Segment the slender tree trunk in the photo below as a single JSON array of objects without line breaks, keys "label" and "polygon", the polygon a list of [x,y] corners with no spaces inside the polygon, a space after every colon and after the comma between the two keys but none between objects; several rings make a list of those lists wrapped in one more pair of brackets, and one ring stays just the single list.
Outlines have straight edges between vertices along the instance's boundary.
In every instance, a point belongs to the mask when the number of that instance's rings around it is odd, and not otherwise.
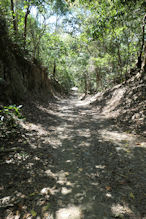
[{"label": "slender tree trunk", "polygon": [[17,25],[16,17],[15,12],[14,6],[14,2],[15,1],[11,0],[11,10],[13,22],[13,26],[15,35],[16,35],[18,30]]},{"label": "slender tree trunk", "polygon": [[[33,40],[35,40],[34,54],[36,54],[37,50],[38,51],[37,55],[38,53],[38,57],[39,59],[40,51],[40,42],[43,35],[46,29],[45,27],[42,32],[43,33],[40,33],[39,37]],[[34,57],[36,58],[35,55]]]},{"label": "slender tree trunk", "polygon": [[98,88],[101,88],[102,86],[102,78],[100,72],[100,68],[96,68],[96,88],[98,92]]},{"label": "slender tree trunk", "polygon": [[144,49],[144,57],[143,62],[141,67],[143,74],[144,75],[146,71],[146,44],[145,42]]},{"label": "slender tree trunk", "polygon": [[[53,69],[53,79],[55,82],[56,78],[56,60],[54,60]],[[58,18],[59,20],[58,13],[56,19],[55,29],[54,33],[56,34],[58,30]]]},{"label": "slender tree trunk", "polygon": [[99,72],[97,67],[96,70],[96,92],[98,90],[99,86],[99,79],[100,81],[99,76]]},{"label": "slender tree trunk", "polygon": [[85,88],[85,97],[88,93],[88,84],[87,73],[85,73],[84,76]]},{"label": "slender tree trunk", "polygon": [[143,19],[142,33],[142,43],[140,51],[138,58],[137,66],[140,70],[141,69],[142,63],[142,56],[144,45],[145,38],[144,40],[145,34],[145,28],[146,14]]},{"label": "slender tree trunk", "polygon": [[54,60],[53,73],[53,78],[55,81],[56,77],[56,61]]},{"label": "slender tree trunk", "polygon": [[118,53],[117,51],[118,57],[118,61],[120,68],[121,74],[122,72],[122,61],[120,51],[120,47],[119,49],[120,46],[118,44]]},{"label": "slender tree trunk", "polygon": [[24,23],[24,48],[26,46],[26,42],[27,32],[27,26],[28,16],[30,13],[30,6],[28,6],[25,16]]}]

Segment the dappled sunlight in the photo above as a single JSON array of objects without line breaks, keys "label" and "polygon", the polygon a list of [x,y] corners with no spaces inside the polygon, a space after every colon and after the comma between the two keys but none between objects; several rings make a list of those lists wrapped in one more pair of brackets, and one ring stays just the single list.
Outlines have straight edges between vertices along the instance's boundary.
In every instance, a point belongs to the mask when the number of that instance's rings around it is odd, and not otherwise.
[{"label": "dappled sunlight", "polygon": [[102,97],[102,93],[100,92],[98,92],[98,93],[92,96],[89,95],[89,97],[86,97],[84,101],[83,99],[81,102],[81,100],[76,103],[75,106],[78,107],[82,107],[87,106],[93,103],[98,99],[96,98],[101,98]]},{"label": "dappled sunlight", "polygon": [[70,112],[71,111],[67,109],[69,108],[63,107],[62,107],[60,111],[52,110],[48,108],[46,108],[40,105],[38,105],[37,108],[43,112],[47,113],[49,117],[50,115],[55,116],[61,117],[64,116],[64,111],[66,111]]},{"label": "dappled sunlight", "polygon": [[54,174],[50,169],[46,169],[48,170],[45,170],[45,174],[48,176],[50,176],[55,179],[58,179],[56,178],[56,174]]},{"label": "dappled sunlight", "polygon": [[51,187],[44,187],[46,188],[42,188],[40,192],[41,195],[55,195],[59,190],[54,187],[53,188]]},{"label": "dappled sunlight", "polygon": [[56,174],[57,176],[57,183],[61,184],[62,185],[66,184],[68,181],[67,177],[69,174],[69,172],[66,172],[62,170],[60,171]]},{"label": "dappled sunlight", "polygon": [[15,164],[17,161],[18,164],[28,159],[29,155],[27,153],[23,152],[18,152],[20,153],[14,153],[16,154],[12,157],[10,157],[6,158],[5,162],[8,164]]},{"label": "dappled sunlight", "polygon": [[105,165],[96,165],[95,168],[98,169],[104,169],[105,167]]},{"label": "dappled sunlight", "polygon": [[115,216],[115,217],[122,218],[125,216],[129,216],[128,215],[134,219],[136,219],[136,217],[134,215],[132,210],[124,203],[125,204],[113,204],[111,208],[112,212]]},{"label": "dappled sunlight", "polygon": [[[126,91],[126,88],[120,87],[122,88],[117,89],[114,91],[113,90],[112,97],[108,100],[106,105],[103,109],[105,115],[109,112],[114,111],[119,104]],[[120,86],[121,85],[117,85],[117,88]],[[117,112],[118,114],[118,109]]]},{"label": "dappled sunlight", "polygon": [[[116,215],[120,215],[125,216],[130,215],[134,218],[141,209],[141,206],[135,207],[135,200],[139,203],[139,195],[135,193],[135,190],[143,190],[143,178],[139,177],[140,171],[143,171],[142,166],[144,162],[142,159],[144,152],[144,141],[136,136],[128,133],[123,132],[115,127],[105,117],[98,114],[94,109],[74,106],[77,101],[73,101],[71,106],[66,102],[59,106],[54,111],[53,117],[47,109],[39,107],[38,112],[40,115],[37,120],[29,118],[24,124],[23,128],[26,132],[24,135],[24,145],[22,151],[18,151],[13,154],[6,157],[5,162],[6,172],[1,171],[5,182],[9,178],[9,185],[0,184],[1,191],[8,190],[7,194],[3,195],[1,201],[5,207],[8,205],[15,209],[15,205],[18,206],[11,214],[16,215],[16,212],[22,219],[24,214],[31,218],[48,219],[91,219],[117,217]],[[139,171],[135,171],[133,166],[136,162],[139,167]],[[127,152],[132,149],[132,156],[127,156]],[[8,211],[7,215],[10,215]]]},{"label": "dappled sunlight", "polygon": [[72,192],[72,189],[69,189],[65,187],[62,187],[61,193],[63,194],[61,195],[66,195]]},{"label": "dappled sunlight", "polygon": [[79,130],[78,129],[78,134],[81,136],[83,136],[87,138],[91,137],[90,129],[88,128],[83,128]]},{"label": "dappled sunlight", "polygon": [[110,141],[116,142],[116,143],[121,145],[120,143],[124,141],[125,143],[131,141],[135,141],[136,138],[134,137],[136,136],[132,136],[126,133],[121,133],[117,131],[109,131],[105,129],[101,130],[99,132],[103,139],[108,140],[112,140]]},{"label": "dappled sunlight", "polygon": [[125,132],[113,131],[109,131],[105,129],[100,130],[99,132],[103,139],[107,141],[107,140],[117,144],[118,145],[124,147],[132,147],[132,148],[140,146],[141,147],[145,147],[146,145],[146,143],[141,140],[138,140],[137,136],[132,134],[129,134]]},{"label": "dappled sunlight", "polygon": [[47,133],[47,131],[43,128],[41,124],[37,124],[37,125],[33,123],[29,122],[22,122],[20,123],[22,127],[23,128],[29,131],[35,131],[39,134],[37,135],[46,135]]},{"label": "dappled sunlight", "polygon": [[113,198],[111,193],[108,192],[104,195],[109,198]]},{"label": "dappled sunlight", "polygon": [[87,142],[83,141],[77,146],[84,147],[90,147],[92,145],[90,143],[86,141]]},{"label": "dappled sunlight", "polygon": [[56,219],[80,219],[84,218],[82,216],[82,212],[80,207],[72,206],[68,206],[70,207],[59,209],[56,213]]}]

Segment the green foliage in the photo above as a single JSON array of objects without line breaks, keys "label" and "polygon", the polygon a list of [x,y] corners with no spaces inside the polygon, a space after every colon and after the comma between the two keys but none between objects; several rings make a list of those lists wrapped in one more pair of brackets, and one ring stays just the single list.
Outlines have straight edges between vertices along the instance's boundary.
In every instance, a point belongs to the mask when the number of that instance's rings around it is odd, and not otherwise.
[{"label": "green foliage", "polygon": [[17,106],[15,105],[8,105],[10,106],[6,106],[0,107],[0,130],[1,130],[0,134],[5,135],[3,136],[7,135],[7,134],[9,130],[12,131],[12,129],[16,128],[17,126],[17,120],[22,119],[23,117],[20,111],[21,111],[22,105]]},{"label": "green foliage", "polygon": [[[37,60],[48,69],[48,77],[54,78],[68,90],[69,90],[71,86],[78,86],[81,91],[85,91],[85,86],[89,92],[94,92],[123,81],[130,68],[135,64],[141,48],[142,30],[143,18],[145,13],[144,8],[145,4],[143,0],[136,1],[106,0],[97,1],[93,0],[89,1],[85,0],[73,0],[68,1],[58,0],[48,0],[14,1],[14,9],[13,18],[12,16],[10,1],[6,0],[0,0],[0,7],[2,12],[6,18],[9,29],[9,35],[25,52],[26,59]],[[14,17],[16,20],[18,29],[17,33],[14,31],[13,22]],[[25,24],[26,14],[27,16],[27,27]],[[26,13],[29,8],[29,14]]]}]

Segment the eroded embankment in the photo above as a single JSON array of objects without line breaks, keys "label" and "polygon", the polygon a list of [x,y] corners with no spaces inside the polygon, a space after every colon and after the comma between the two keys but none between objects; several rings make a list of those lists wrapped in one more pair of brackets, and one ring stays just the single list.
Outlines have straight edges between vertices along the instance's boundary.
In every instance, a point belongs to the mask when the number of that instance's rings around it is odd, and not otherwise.
[{"label": "eroded embankment", "polygon": [[135,131],[140,134],[146,136],[145,123],[146,125],[146,112],[145,108],[146,104],[146,84],[144,79],[140,73],[138,73],[138,74],[130,79],[125,83],[117,85],[110,89],[107,89],[105,92],[99,93],[91,97],[88,97],[84,102],[91,105],[96,108],[96,110],[104,115],[108,118],[114,119],[117,123],[128,131]]},{"label": "eroded embankment", "polygon": [[8,103],[10,104],[18,102],[25,100],[29,98],[32,99],[32,96],[38,96],[50,98],[51,99],[55,93],[59,93],[63,95],[65,91],[61,85],[57,81],[53,81],[48,78],[48,73],[47,68],[43,67],[39,61],[35,59],[33,60],[26,49],[23,49],[22,45],[20,46],[12,41],[9,36],[7,26],[4,17],[0,16],[0,104],[4,103]]}]

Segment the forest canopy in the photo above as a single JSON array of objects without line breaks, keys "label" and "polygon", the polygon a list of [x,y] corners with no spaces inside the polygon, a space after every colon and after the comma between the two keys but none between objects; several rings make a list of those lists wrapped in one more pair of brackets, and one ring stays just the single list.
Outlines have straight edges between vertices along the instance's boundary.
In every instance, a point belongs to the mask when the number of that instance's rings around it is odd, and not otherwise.
[{"label": "forest canopy", "polygon": [[142,0],[135,0],[131,1],[121,0],[72,0],[24,0],[0,0],[0,16],[4,17],[7,23],[9,36],[15,45],[19,46],[22,50],[26,59],[39,63],[47,69],[49,78],[57,81],[68,90],[73,86],[79,87],[80,91],[87,93],[93,93],[121,82],[126,79],[131,68],[134,68],[137,61],[137,67],[141,68],[142,61],[144,53],[145,13],[145,9],[146,3]]}]

